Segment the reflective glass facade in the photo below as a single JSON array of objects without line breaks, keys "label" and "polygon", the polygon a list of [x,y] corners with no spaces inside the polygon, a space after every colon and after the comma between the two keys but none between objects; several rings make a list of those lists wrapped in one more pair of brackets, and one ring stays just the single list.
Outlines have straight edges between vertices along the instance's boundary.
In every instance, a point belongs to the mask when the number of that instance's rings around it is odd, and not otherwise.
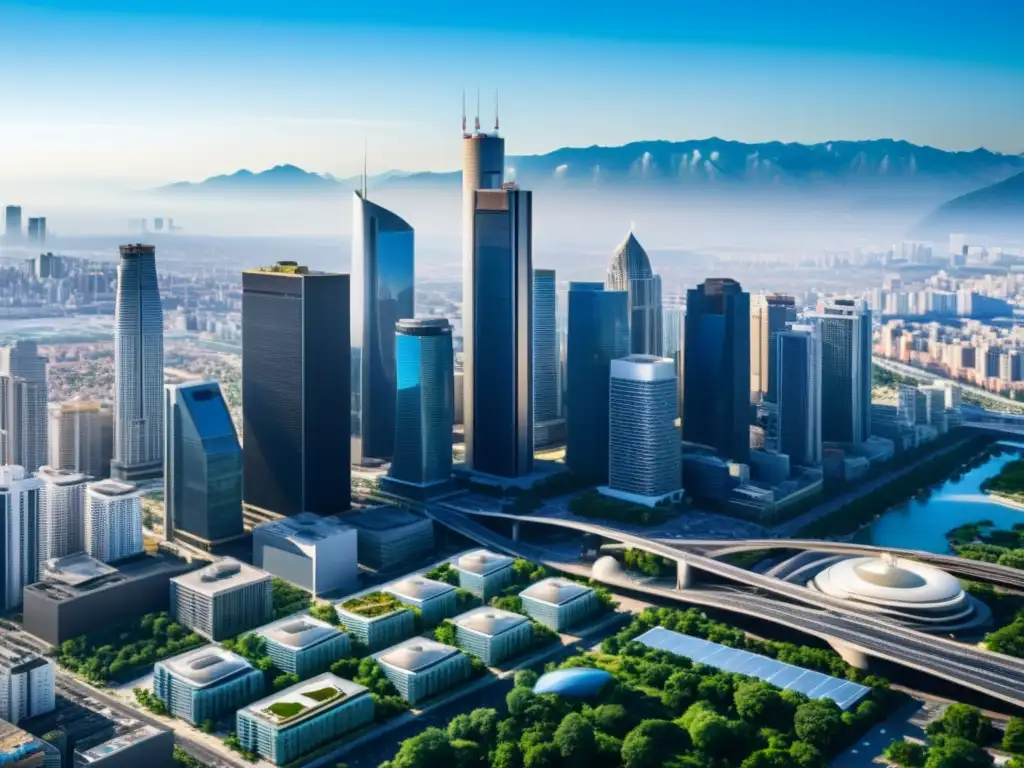
[{"label": "reflective glass facade", "polygon": [[777,336],[777,368],[776,373],[777,389],[779,452],[788,455],[793,466],[815,466],[821,463],[822,451],[821,414],[822,396],[821,341],[814,326],[802,326],[801,328],[783,332]]},{"label": "reflective glass facade", "polygon": [[351,288],[351,407],[352,463],[360,463],[369,458],[384,459],[391,458],[394,446],[396,377],[395,362],[395,325],[397,321],[414,317],[414,230],[409,224],[390,211],[365,199],[359,191],[353,194],[353,225]]},{"label": "reflective glass facade", "polygon": [[858,443],[870,437],[871,389],[871,313],[861,300],[836,299],[823,304],[812,318],[817,322],[821,337],[822,349],[822,439],[827,442]]},{"label": "reflective glass facade", "polygon": [[559,377],[559,356],[557,322],[556,274],[554,270],[536,268],[533,272],[533,407],[535,424],[560,418]]}]

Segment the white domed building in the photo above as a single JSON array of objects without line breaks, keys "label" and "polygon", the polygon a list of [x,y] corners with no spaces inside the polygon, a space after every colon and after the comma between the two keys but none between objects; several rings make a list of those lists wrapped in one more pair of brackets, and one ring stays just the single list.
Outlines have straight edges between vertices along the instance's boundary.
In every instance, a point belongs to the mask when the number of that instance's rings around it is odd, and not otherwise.
[{"label": "white domed building", "polygon": [[[979,628],[990,620],[988,607],[967,593],[956,578],[933,566],[887,554],[878,557],[864,556],[832,559],[807,582],[808,587],[825,595],[852,603],[868,612],[876,613],[921,631],[949,633]],[[806,569],[800,569],[791,578],[806,574]]]}]

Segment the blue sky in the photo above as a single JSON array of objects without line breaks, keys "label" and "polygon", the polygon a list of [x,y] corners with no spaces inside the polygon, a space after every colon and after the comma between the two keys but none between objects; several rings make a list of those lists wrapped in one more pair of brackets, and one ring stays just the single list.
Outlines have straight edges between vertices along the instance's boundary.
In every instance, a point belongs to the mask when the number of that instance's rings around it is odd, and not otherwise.
[{"label": "blue sky", "polygon": [[460,97],[468,89],[471,114],[480,87],[485,124],[493,119],[493,92],[500,91],[503,130],[513,154],[541,153],[566,145],[615,144],[651,138],[682,139],[715,135],[738,140],[818,141],[890,136],[947,148],[1024,152],[1024,49],[1019,42],[1024,6],[1019,0],[842,0],[590,1],[569,0],[494,2],[250,0],[57,0],[17,3],[0,2],[0,177],[109,178],[156,182],[286,163],[346,175],[358,173],[366,140],[371,171],[457,168]]}]

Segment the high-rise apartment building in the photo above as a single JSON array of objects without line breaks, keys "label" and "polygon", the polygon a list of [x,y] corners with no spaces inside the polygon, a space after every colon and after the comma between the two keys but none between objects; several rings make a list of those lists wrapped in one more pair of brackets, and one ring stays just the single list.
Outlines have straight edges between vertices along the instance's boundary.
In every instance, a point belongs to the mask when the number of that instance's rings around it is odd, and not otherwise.
[{"label": "high-rise apartment building", "polygon": [[46,217],[28,218],[28,242],[34,244],[43,244],[46,240]]},{"label": "high-rise apartment building", "polygon": [[648,256],[631,231],[615,251],[606,278],[606,288],[611,291],[627,291],[629,298],[630,332],[631,336],[631,353],[661,356],[663,344],[662,334],[663,330],[661,284],[660,276],[653,273]]},{"label": "high-rise apartment building", "polygon": [[827,442],[859,444],[870,436],[872,349],[871,313],[861,299],[836,298],[819,302],[816,312],[808,317],[817,323],[822,341],[822,438]]},{"label": "high-rise apartment building", "polygon": [[[465,367],[465,462],[468,469],[503,477],[516,477],[531,473],[533,456],[533,423],[532,230],[532,195],[507,184],[505,189],[476,191],[473,230],[474,242],[469,297],[473,330],[466,338]],[[463,300],[464,330],[468,321]]]},{"label": "high-rise apartment building", "polygon": [[397,397],[394,444],[395,448],[388,476],[389,480],[424,491],[431,486],[448,482],[451,476],[452,458],[453,357],[451,327],[444,317],[398,321],[396,341]]},{"label": "high-rise apartment building", "polygon": [[608,475],[609,378],[611,361],[628,355],[630,347],[628,297],[627,291],[605,291],[602,283],[588,282],[573,282],[569,284],[568,303],[567,370],[567,431],[566,464],[573,472],[604,483]]},{"label": "high-rise apartment building", "polygon": [[8,611],[22,603],[22,595],[24,587],[37,581],[39,573],[38,546],[40,480],[32,477],[20,466],[0,465],[0,558],[0,609]]},{"label": "high-rise apartment building", "polygon": [[164,362],[162,305],[158,285],[154,246],[136,244],[120,246],[115,309],[114,355],[115,359],[114,456],[110,475],[125,482],[159,477],[163,467],[163,368]]},{"label": "high-rise apartment building", "polygon": [[49,465],[56,469],[78,472],[95,479],[101,479],[109,475],[113,446],[113,411],[96,401],[70,401],[51,406],[49,412],[48,442],[49,446]]},{"label": "high-rise apartment building", "polygon": [[663,310],[663,356],[672,359],[676,364],[678,387],[679,414],[682,414],[683,378],[685,338],[685,320],[686,312],[684,296],[664,297]]},{"label": "high-rise apartment building", "polygon": [[[52,712],[55,708],[55,662],[32,651],[26,651],[5,645],[0,651],[0,721],[16,724],[22,720]],[[11,765],[16,768],[23,764],[25,768],[45,768],[50,765],[50,755],[36,750],[29,762],[10,763],[11,752],[2,753],[3,765]],[[57,754],[56,764],[61,765]]]},{"label": "high-rise apartment building", "polygon": [[778,445],[779,452],[788,455],[792,466],[820,466],[822,459],[821,409],[822,405],[822,353],[820,336],[816,325],[793,325],[790,330],[779,332],[776,337],[777,347],[775,381]]},{"label": "high-rise apartment building", "polygon": [[116,562],[143,553],[143,531],[141,493],[135,484],[111,479],[87,484],[85,494],[84,535],[85,551],[92,557],[103,562]]},{"label": "high-rise apartment building", "polygon": [[84,514],[87,477],[80,473],[43,466],[36,475],[41,482],[38,519],[39,531],[39,563],[84,550]]},{"label": "high-rise apartment building", "polygon": [[711,447],[723,458],[746,464],[749,457],[750,431],[749,387],[750,383],[750,298],[737,281],[727,278],[706,279],[699,287],[688,290],[685,327],[683,420],[683,438],[687,441]]},{"label": "high-rise apartment building", "polygon": [[23,467],[31,474],[47,463],[48,456],[47,439],[47,397],[46,358],[39,355],[36,343],[31,341],[18,341],[15,345],[0,349],[0,462]]},{"label": "high-rise apartment building", "polygon": [[786,330],[788,324],[796,321],[796,310],[794,297],[778,294],[756,295],[751,298],[750,333],[750,343],[751,397],[754,402],[766,401],[775,403],[776,397],[775,377],[776,373],[777,348],[776,339],[778,334]]},{"label": "high-rise apartment building", "polygon": [[245,506],[287,517],[305,511],[328,515],[350,507],[350,440],[338,438],[350,434],[350,380],[349,275],[310,271],[292,262],[282,262],[275,266],[243,272],[243,375],[242,380],[244,461],[243,496]]},{"label": "high-rise apartment building", "polygon": [[364,189],[353,193],[353,228],[351,266],[351,365],[352,369],[351,462],[360,465],[367,460],[391,458],[395,436],[396,375],[395,364],[395,330],[397,321],[414,317],[414,230],[408,223],[392,212],[368,200]]},{"label": "high-rise apartment building", "polygon": [[601,492],[634,502],[652,506],[664,499],[678,495],[682,488],[680,439],[674,423],[677,417],[677,388],[675,366],[671,359],[644,355],[631,355],[625,358],[611,361],[610,368],[608,485]]},{"label": "high-rise apartment building", "polygon": [[6,242],[11,243],[19,243],[22,239],[22,208],[19,206],[6,206],[5,215],[5,228],[4,237]]},{"label": "high-rise apartment building", "polygon": [[561,400],[559,340],[557,318],[556,272],[549,269],[534,269],[533,274],[533,394],[534,443],[537,448],[559,442],[564,438],[565,422],[562,416]]},{"label": "high-rise apartment building", "polygon": [[180,540],[192,546],[211,551],[218,545],[243,535],[242,506],[242,450],[227,406],[217,381],[210,381],[166,386],[164,473],[164,499],[165,507],[164,536],[168,541]]}]

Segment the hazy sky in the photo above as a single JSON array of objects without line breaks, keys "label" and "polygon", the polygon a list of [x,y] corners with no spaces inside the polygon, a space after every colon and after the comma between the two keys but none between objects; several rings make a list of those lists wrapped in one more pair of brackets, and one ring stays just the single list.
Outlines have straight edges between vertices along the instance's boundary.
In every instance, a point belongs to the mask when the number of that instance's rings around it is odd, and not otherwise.
[{"label": "hazy sky", "polygon": [[1024,47],[1020,43],[1024,6],[1020,0],[777,0],[625,0],[520,0],[460,2],[421,0],[42,0],[17,4],[0,1],[0,181],[32,178],[115,179],[138,185],[293,163],[311,170],[347,175],[358,172],[366,139],[371,173],[393,168],[446,170],[458,167],[460,98],[467,89],[471,121],[479,86],[485,125],[493,122],[493,92],[500,91],[502,128],[511,154],[543,153],[565,145],[616,144],[645,139],[721,138],[802,141],[891,137],[948,148],[1024,152]]}]

